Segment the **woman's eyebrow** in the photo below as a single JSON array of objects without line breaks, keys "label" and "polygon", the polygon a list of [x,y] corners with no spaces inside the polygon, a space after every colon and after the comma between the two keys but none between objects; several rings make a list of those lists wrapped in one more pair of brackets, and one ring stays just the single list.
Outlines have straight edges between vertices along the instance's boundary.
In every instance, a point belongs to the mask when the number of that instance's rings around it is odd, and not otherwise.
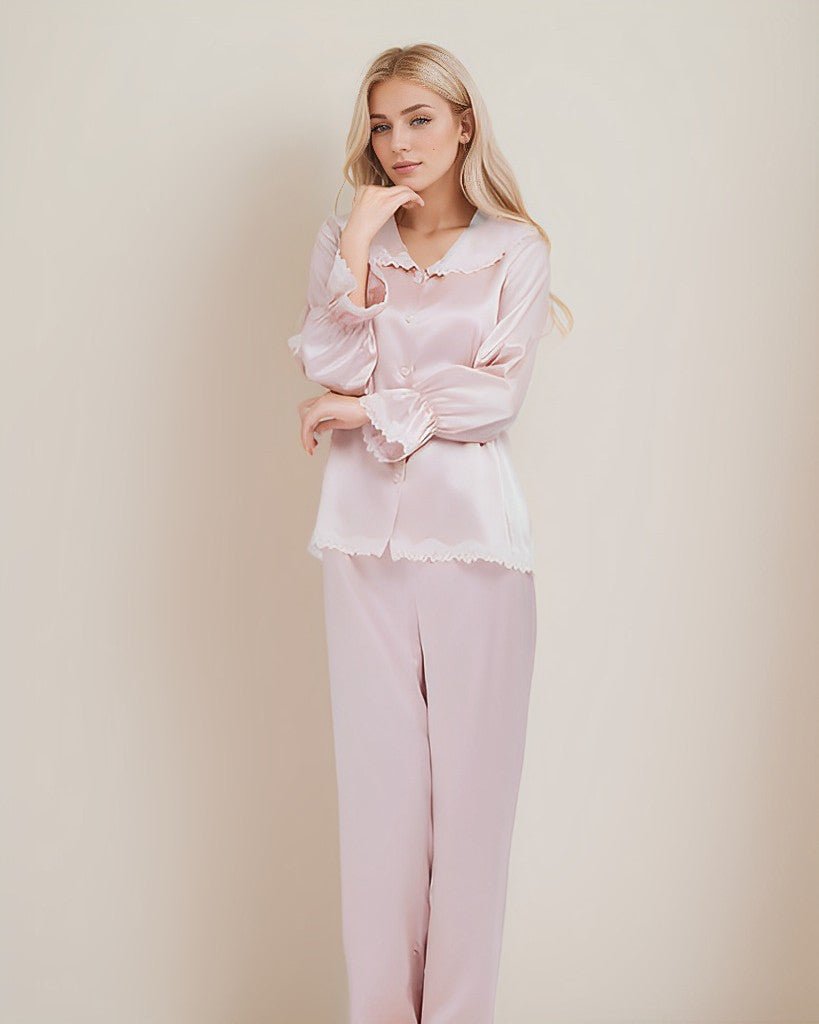
[{"label": "woman's eyebrow", "polygon": [[[406,108],[400,112],[403,115],[420,108],[427,107],[430,109],[434,109],[431,105],[423,103],[419,103]],[[370,115],[370,119],[378,118],[387,119],[387,115],[375,113]]]}]

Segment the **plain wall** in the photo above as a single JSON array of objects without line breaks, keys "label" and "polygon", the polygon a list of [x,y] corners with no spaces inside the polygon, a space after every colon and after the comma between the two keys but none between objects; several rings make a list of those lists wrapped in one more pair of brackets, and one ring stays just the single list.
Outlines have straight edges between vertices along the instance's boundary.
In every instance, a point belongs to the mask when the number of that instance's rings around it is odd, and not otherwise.
[{"label": "plain wall", "polygon": [[305,381],[285,344],[303,304],[309,248],[320,221],[333,209],[354,93],[368,61],[384,47],[431,40],[453,49],[475,75],[530,211],[552,238],[553,287],[577,318],[572,336],[545,339],[526,405],[512,433],[516,464],[530,504],[537,553],[538,655],[512,862],[497,1024],[819,1021],[819,630],[819,416],[816,2],[583,2],[284,6],[258,3],[6,2],[0,11],[2,273],[0,640],[0,1020],[15,1024],[343,1024],[346,990],[340,937],[336,797],[319,563],[306,553],[328,440],[312,460],[299,445],[297,401],[321,390]]}]

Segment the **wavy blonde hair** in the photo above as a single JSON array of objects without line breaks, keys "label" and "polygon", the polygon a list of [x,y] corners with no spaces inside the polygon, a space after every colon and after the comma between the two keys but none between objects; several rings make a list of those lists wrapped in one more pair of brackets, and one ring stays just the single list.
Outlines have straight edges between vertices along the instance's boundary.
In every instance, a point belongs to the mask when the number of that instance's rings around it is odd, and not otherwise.
[{"label": "wavy blonde hair", "polygon": [[[537,229],[551,250],[551,242],[545,230],[528,213],[512,169],[496,143],[485,104],[467,69],[452,53],[435,44],[419,43],[405,47],[392,47],[377,55],[363,77],[355,102],[351,124],[347,137],[342,184],[336,197],[335,209],[345,182],[355,188],[367,184],[390,186],[394,184],[384,172],[372,148],[369,115],[369,95],[374,84],[392,78],[399,78],[415,82],[433,91],[448,103],[456,119],[471,107],[475,129],[466,148],[460,174],[461,189],[468,201],[484,213],[530,224]],[[572,329],[574,321],[570,309],[550,290],[553,319],[564,336]],[[557,316],[555,307],[559,307],[563,318]]]}]

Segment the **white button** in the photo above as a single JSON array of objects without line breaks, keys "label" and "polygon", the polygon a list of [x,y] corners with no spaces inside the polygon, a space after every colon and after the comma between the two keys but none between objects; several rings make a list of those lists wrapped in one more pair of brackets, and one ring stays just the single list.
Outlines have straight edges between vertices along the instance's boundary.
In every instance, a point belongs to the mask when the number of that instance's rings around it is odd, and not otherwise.
[{"label": "white button", "polygon": [[409,375],[411,371],[411,366],[401,366],[399,371],[401,375],[405,377]]},{"label": "white button", "polygon": [[410,323],[413,319],[413,315],[410,314],[405,317],[405,322]]},{"label": "white button", "polygon": [[395,471],[393,477],[394,482],[400,482],[402,478],[402,475],[400,471]]}]

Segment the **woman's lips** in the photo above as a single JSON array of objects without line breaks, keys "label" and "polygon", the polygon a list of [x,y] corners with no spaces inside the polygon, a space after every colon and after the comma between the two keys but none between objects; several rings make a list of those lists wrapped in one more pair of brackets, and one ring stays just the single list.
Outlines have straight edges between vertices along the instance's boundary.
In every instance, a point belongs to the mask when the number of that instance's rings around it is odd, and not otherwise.
[{"label": "woman's lips", "polygon": [[413,171],[419,166],[420,166],[420,162],[416,163],[408,164],[402,166],[400,165],[394,167],[395,171],[402,174],[409,173]]}]

